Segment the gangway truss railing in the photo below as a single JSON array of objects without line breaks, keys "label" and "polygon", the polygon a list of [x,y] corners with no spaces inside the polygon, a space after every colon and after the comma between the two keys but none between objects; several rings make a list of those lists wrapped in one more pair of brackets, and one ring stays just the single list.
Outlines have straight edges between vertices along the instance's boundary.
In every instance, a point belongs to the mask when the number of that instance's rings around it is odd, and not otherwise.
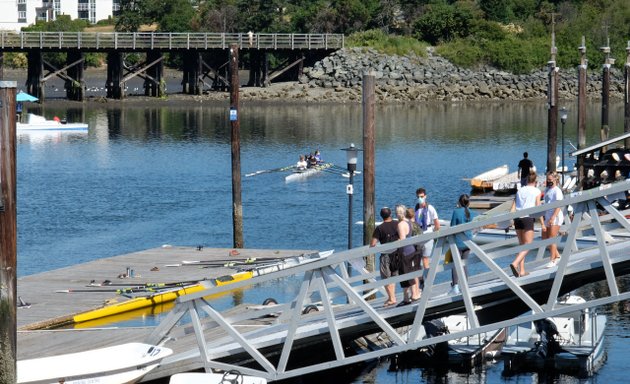
[{"label": "gangway truss railing", "polygon": [[[616,277],[630,273],[630,221],[612,202],[630,188],[630,180],[570,194],[563,200],[522,211],[480,216],[472,222],[371,248],[365,246],[337,253],[288,269],[181,297],[174,308],[147,339],[151,343],[172,343],[175,354],[163,361],[162,366],[186,361],[190,367],[225,370],[236,369],[245,374],[261,376],[271,380],[279,380],[417,349],[425,346],[615,302],[630,299],[630,292],[620,290]],[[301,288],[295,298],[277,305],[252,307],[243,313],[219,312],[206,296],[293,275],[302,276]],[[526,215],[539,216],[546,210],[559,207],[566,213],[569,206],[573,209],[572,219],[565,222],[558,237],[542,240],[538,235],[531,244],[520,245],[514,236],[506,236],[499,241],[484,242],[479,239],[486,229]],[[435,241],[429,269],[384,279],[364,268],[364,258],[369,255],[393,251],[402,246],[429,241]],[[420,300],[405,306],[384,307],[384,285],[419,277],[425,273],[425,284]],[[422,322],[456,313],[465,313],[469,323],[465,330],[427,338]],[[558,298],[576,288],[594,281],[605,281],[607,292],[600,297],[585,297],[585,303],[556,307]],[[348,352],[347,343],[369,333],[390,341],[379,349],[357,354]],[[515,255],[522,250],[529,250],[526,265],[531,274],[515,278],[508,267]],[[555,243],[563,250],[557,267],[546,268],[546,247]],[[455,296],[449,292],[452,269],[459,277],[461,294]],[[468,260],[462,260],[455,241],[458,236],[471,250]],[[271,317],[274,324],[260,327],[260,319]],[[522,306],[517,315],[509,314],[509,305]],[[317,352],[326,344],[332,352],[330,356]],[[481,231],[471,240],[465,236],[464,231]],[[450,248],[453,262],[445,264],[444,255]],[[304,308],[315,305],[320,311],[305,314]],[[178,351],[177,345],[186,341],[190,347],[184,351]],[[468,275],[464,274],[464,265],[468,265]],[[190,323],[181,321],[189,316]]]}]

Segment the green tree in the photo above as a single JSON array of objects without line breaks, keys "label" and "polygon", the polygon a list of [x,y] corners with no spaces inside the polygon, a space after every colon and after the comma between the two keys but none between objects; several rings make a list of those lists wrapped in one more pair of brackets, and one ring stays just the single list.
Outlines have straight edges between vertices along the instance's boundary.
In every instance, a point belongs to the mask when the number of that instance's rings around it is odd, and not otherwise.
[{"label": "green tree", "polygon": [[509,1],[503,0],[478,0],[479,5],[486,15],[487,19],[493,21],[508,22],[510,13]]},{"label": "green tree", "polygon": [[155,14],[152,18],[159,24],[159,31],[166,32],[191,32],[191,23],[194,17],[195,12],[189,0],[163,0],[157,3],[158,7],[154,9]]},{"label": "green tree", "polygon": [[471,13],[467,10],[455,6],[444,4],[431,4],[426,7],[426,11],[414,24],[414,29],[418,38],[435,45],[440,42],[446,42],[458,37],[464,37],[469,35],[473,19]]},{"label": "green tree", "polygon": [[235,32],[239,31],[238,22],[238,10],[235,0],[222,0],[212,1],[207,1],[200,5],[191,25],[194,31],[215,32]]},{"label": "green tree", "polygon": [[237,5],[239,20],[239,25],[243,30],[247,31],[251,30],[257,33],[264,32],[278,32],[287,29],[288,25],[283,25],[283,20],[282,16],[286,5],[282,0],[239,0]]},{"label": "green tree", "polygon": [[120,12],[115,24],[115,30],[121,32],[135,32],[139,30],[140,26],[146,23],[148,19],[145,14],[144,10],[152,0],[120,0]]}]

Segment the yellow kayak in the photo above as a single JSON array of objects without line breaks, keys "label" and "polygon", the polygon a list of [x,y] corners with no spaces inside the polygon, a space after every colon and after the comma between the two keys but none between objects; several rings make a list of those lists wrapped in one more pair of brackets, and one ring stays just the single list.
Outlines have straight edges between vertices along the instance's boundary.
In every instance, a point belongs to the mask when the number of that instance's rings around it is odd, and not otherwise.
[{"label": "yellow kayak", "polygon": [[126,301],[109,305],[73,316],[74,323],[79,323],[126,312],[176,300],[180,296],[197,292],[208,288],[207,283],[199,283],[192,285],[179,288],[169,291],[155,294],[150,296],[134,298]]}]

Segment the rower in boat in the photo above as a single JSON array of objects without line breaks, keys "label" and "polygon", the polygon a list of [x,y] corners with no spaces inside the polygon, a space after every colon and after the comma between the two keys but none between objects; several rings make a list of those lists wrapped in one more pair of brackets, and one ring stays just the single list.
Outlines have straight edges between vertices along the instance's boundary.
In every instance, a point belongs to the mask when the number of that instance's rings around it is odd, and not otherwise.
[{"label": "rower in boat", "polygon": [[314,158],[317,164],[321,164],[322,162],[321,155],[319,150],[316,150],[314,154]]},{"label": "rower in boat", "polygon": [[306,169],[308,166],[308,164],[306,160],[304,155],[300,155],[299,157],[299,161],[297,162],[296,167],[298,171],[302,171]]}]

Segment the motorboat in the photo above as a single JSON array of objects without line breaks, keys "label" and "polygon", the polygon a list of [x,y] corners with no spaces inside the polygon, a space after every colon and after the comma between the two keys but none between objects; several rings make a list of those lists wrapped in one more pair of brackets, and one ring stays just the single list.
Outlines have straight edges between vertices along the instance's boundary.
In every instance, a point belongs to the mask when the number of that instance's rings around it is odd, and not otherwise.
[{"label": "motorboat", "polygon": [[[521,372],[551,370],[582,377],[591,376],[605,361],[604,334],[606,323],[606,315],[600,315],[593,309],[586,309],[568,313],[563,316],[559,316],[511,327],[502,351],[504,358],[504,374],[508,375]],[[569,294],[558,300],[557,305],[563,306],[586,303],[582,297]]]},{"label": "motorboat", "polygon": [[88,133],[88,123],[70,123],[57,118],[52,120],[49,120],[41,116],[31,113],[27,115],[27,123],[16,122],[16,128],[18,133],[37,132],[58,132],[81,133]]},{"label": "motorboat", "polygon": [[482,173],[474,177],[470,180],[470,184],[473,190],[485,191],[493,188],[493,182],[498,179],[508,174],[509,169],[507,164],[503,165]]},{"label": "motorboat", "polygon": [[[452,369],[466,371],[487,361],[493,360],[500,356],[502,347],[507,335],[506,327],[497,330],[453,339],[424,347],[401,354],[397,364],[403,366],[407,365],[424,367],[438,365],[447,366]],[[420,334],[421,338],[428,338],[465,331],[470,328],[466,315],[451,315],[445,317],[424,322],[423,329]],[[408,332],[403,333],[408,338]]]},{"label": "motorboat", "polygon": [[17,384],[24,384],[62,383],[71,384],[80,384],[84,383],[107,384],[135,383],[158,366],[163,358],[172,354],[172,350],[165,347],[141,343],[128,343],[81,352],[44,357],[17,361]]},{"label": "motorboat", "polygon": [[[469,336],[466,336],[448,341],[448,353],[449,363],[452,365],[456,364],[464,368],[468,368],[482,364],[485,360],[493,360],[500,356],[503,345],[507,337],[507,328],[502,328],[495,331],[485,332]],[[441,319],[451,333],[463,331],[469,328],[466,315],[452,315]]]}]

